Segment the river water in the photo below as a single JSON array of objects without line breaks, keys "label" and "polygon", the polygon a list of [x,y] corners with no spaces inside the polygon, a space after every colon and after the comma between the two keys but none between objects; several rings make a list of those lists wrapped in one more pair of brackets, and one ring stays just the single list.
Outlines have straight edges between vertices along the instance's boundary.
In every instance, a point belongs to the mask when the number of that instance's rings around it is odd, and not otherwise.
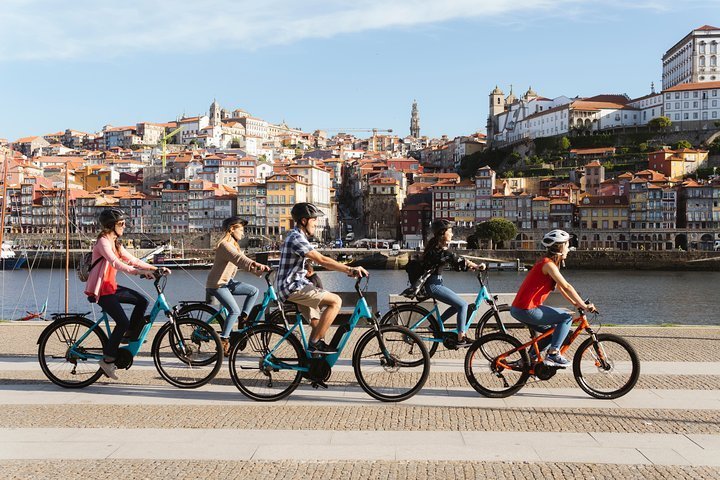
[{"label": "river water", "polygon": [[[720,325],[720,272],[587,271],[576,270],[563,272],[583,297],[590,297],[603,312],[602,323],[655,325],[664,323],[687,324]],[[64,311],[64,271],[36,268],[30,276],[28,270],[14,271],[0,271],[0,319],[16,319],[25,315],[27,311],[38,311],[47,299],[48,313]],[[168,280],[166,295],[171,305],[181,300],[204,299],[204,281],[209,270],[175,270]],[[378,292],[378,306],[382,314],[388,309],[388,294],[400,292],[406,287],[407,277],[404,271],[372,270],[369,289]],[[489,285],[491,293],[515,293],[527,272],[490,272]],[[443,272],[444,284],[459,293],[476,293],[478,284],[471,272]],[[91,307],[82,292],[85,285],[76,278],[75,271],[70,271],[70,311],[89,312]],[[332,291],[353,291],[353,279],[337,272],[318,272],[326,289]],[[117,283],[146,292],[148,297],[154,300],[155,292],[151,281],[119,274]],[[235,278],[254,284],[264,292],[264,279],[242,273]]]}]

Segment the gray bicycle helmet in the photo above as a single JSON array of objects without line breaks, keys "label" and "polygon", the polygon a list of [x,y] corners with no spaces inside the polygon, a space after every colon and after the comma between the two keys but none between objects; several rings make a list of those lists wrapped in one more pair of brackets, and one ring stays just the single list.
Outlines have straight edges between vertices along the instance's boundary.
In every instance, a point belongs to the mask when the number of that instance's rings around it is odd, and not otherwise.
[{"label": "gray bicycle helmet", "polygon": [[437,236],[441,232],[450,228],[454,226],[453,222],[445,219],[435,219],[431,224],[431,230],[433,235]]},{"label": "gray bicycle helmet", "polygon": [[127,218],[126,214],[121,210],[117,208],[110,208],[104,210],[100,213],[98,221],[103,228],[109,228],[113,227],[116,223]]},{"label": "gray bicycle helmet", "polygon": [[291,210],[291,215],[294,221],[298,223],[304,218],[315,218],[320,217],[325,215],[320,209],[313,204],[308,202],[302,202],[294,205]]},{"label": "gray bicycle helmet", "polygon": [[238,224],[245,226],[247,226],[248,222],[247,220],[239,216],[234,216],[225,219],[222,224],[222,229],[225,231],[229,231],[232,226]]}]

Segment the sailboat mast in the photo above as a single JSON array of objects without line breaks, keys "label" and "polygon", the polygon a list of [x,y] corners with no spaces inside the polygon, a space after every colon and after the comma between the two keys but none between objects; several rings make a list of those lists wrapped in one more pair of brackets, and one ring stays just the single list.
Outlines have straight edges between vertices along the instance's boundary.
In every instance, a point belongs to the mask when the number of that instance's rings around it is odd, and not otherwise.
[{"label": "sailboat mast", "polygon": [[8,165],[7,154],[3,152],[4,161],[3,162],[3,175],[2,204],[2,208],[0,214],[0,248],[1,248],[4,236],[5,224],[5,219],[7,204],[7,199]]},{"label": "sailboat mast", "polygon": [[69,313],[69,255],[70,246],[69,233],[69,197],[68,193],[69,191],[68,187],[69,179],[69,169],[68,162],[66,162],[65,169],[65,221],[66,258],[65,265],[65,313]]}]

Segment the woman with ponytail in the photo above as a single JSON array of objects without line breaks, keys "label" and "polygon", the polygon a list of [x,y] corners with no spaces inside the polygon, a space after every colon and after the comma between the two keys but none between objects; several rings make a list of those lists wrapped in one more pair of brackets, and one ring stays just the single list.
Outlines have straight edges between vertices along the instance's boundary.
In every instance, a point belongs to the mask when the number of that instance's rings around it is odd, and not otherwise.
[{"label": "woman with ponytail", "polygon": [[596,310],[593,304],[586,304],[571,284],[566,281],[560,271],[569,252],[569,245],[570,235],[565,231],[557,229],[549,232],[543,237],[542,243],[547,249],[546,255],[536,263],[530,271],[520,287],[511,307],[511,314],[516,320],[529,325],[538,332],[543,332],[555,326],[555,330],[550,339],[538,344],[541,351],[549,344],[548,352],[543,361],[544,365],[566,368],[571,362],[560,354],[559,350],[569,333],[572,321],[572,313],[565,309],[555,308],[543,305],[549,294],[557,287],[561,294],[576,308],[582,308],[591,312]]},{"label": "woman with ponytail", "polygon": [[432,222],[431,227],[434,236],[429,240],[423,255],[423,266],[425,271],[434,271],[425,284],[425,290],[429,296],[451,306],[440,316],[443,322],[450,318],[453,314],[457,313],[457,348],[469,347],[472,343],[466,336],[466,326],[468,307],[468,303],[450,289],[444,286],[441,273],[444,266],[448,264],[460,270],[469,269],[473,270],[485,268],[449,251],[448,247],[453,235],[452,229],[453,223],[447,220],[439,219]]},{"label": "woman with ponytail", "polygon": [[[269,271],[270,267],[254,261],[246,256],[240,248],[239,241],[244,237],[244,227],[249,222],[238,216],[234,216],[224,220],[222,225],[225,234],[217,244],[213,266],[208,275],[206,282],[206,291],[210,296],[214,297],[228,310],[228,314],[223,331],[220,336],[225,356],[229,353],[229,336],[237,319],[241,325],[248,320],[248,316],[258,297],[259,291],[254,285],[233,280],[239,267],[246,271],[259,275],[263,272]],[[245,295],[245,300],[241,309],[235,299],[235,295]]]}]

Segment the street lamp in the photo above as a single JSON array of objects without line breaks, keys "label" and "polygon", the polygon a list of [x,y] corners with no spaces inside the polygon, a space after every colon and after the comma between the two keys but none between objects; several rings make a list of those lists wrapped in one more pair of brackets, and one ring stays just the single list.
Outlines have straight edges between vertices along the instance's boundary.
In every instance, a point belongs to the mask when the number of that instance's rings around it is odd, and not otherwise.
[{"label": "street lamp", "polygon": [[378,246],[378,222],[376,221],[374,222],[375,228],[375,248],[379,247]]}]

